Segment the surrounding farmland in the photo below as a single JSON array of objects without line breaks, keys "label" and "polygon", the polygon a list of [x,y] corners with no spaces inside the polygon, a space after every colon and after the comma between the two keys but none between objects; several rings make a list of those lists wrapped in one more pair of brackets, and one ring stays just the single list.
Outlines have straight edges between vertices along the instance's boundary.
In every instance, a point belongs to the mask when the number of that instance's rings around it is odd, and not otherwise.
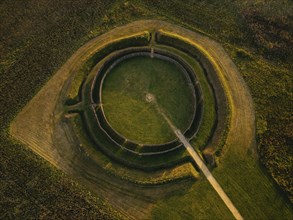
[{"label": "surrounding farmland", "polygon": [[[224,149],[219,160],[219,165],[213,173],[227,190],[229,195],[242,195],[233,198],[237,207],[251,219],[292,218],[292,209],[284,197],[292,198],[292,138],[292,119],[290,114],[292,97],[292,65],[289,61],[293,54],[288,45],[292,44],[292,24],[289,17],[292,12],[292,3],[286,1],[262,3],[253,3],[253,1],[223,1],[219,3],[183,1],[115,1],[50,1],[14,1],[0,2],[0,49],[0,116],[1,135],[0,140],[0,172],[1,218],[117,218],[122,217],[106,204],[88,193],[63,174],[19,144],[11,140],[8,134],[8,126],[16,115],[63,63],[85,42],[118,25],[145,18],[156,18],[168,20],[194,30],[202,31],[223,44],[244,77],[251,91],[255,103],[257,124],[257,139],[260,158],[267,170],[260,166],[253,149],[246,154],[239,150]],[[202,218],[210,217],[231,218],[228,212],[211,190],[205,180],[200,180],[185,190],[177,190],[169,194],[155,204],[152,214],[155,219],[164,219],[169,216],[176,219],[197,217]],[[236,164],[238,169],[232,169]]]}]

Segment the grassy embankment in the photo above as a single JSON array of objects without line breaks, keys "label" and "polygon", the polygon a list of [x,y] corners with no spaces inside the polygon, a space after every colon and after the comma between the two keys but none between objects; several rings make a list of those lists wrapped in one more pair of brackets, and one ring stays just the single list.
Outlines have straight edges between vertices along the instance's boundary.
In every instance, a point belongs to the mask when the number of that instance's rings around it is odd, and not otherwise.
[{"label": "grassy embankment", "polygon": [[[159,166],[171,166],[172,163],[178,167],[171,169],[164,169],[153,174],[154,176],[141,172],[139,177],[139,171],[129,170],[126,168],[122,168],[118,169],[118,165],[101,155],[99,151],[93,153],[93,144],[85,140],[85,138],[80,138],[83,146],[88,151],[95,155],[95,157],[100,165],[110,173],[119,177],[125,179],[142,184],[154,184],[171,181],[175,179],[184,179],[197,177],[196,171],[190,168],[190,164],[185,164],[181,165],[171,161],[187,161],[186,154],[184,154],[184,150],[177,151],[166,156],[157,156],[151,160],[150,158],[140,157],[136,157],[129,155],[129,152],[122,152],[120,148],[116,151],[110,150],[118,148],[112,145],[113,143],[108,142],[103,133],[99,128],[94,125],[92,125],[95,134],[98,138],[96,140],[99,145],[107,149],[108,154],[112,155],[114,154],[120,158],[128,164],[138,163],[144,170],[144,167],[148,168],[150,163],[152,167]],[[81,67],[77,67],[77,73],[71,82],[70,80],[71,85],[68,89],[68,96],[71,101],[69,102],[74,104],[74,100],[78,100],[78,93],[80,93],[82,103],[79,106],[79,111],[92,111],[88,108],[88,104],[83,103],[88,101],[88,94],[90,91],[91,80],[101,66],[103,64],[98,64],[92,69],[94,65],[106,55],[110,53],[114,50],[118,50],[128,46],[132,46],[141,44],[143,45],[147,42],[148,36],[147,32],[131,33],[131,30],[127,37],[117,39],[107,42],[107,45],[102,46],[83,63]],[[86,81],[81,93],[79,87],[83,81]],[[87,121],[91,124],[94,124],[95,119],[92,117]],[[78,135],[83,136],[84,131],[78,130]],[[80,120],[78,116],[76,116],[74,121],[77,122]],[[87,127],[79,122],[76,127],[80,126]],[[89,71],[91,73],[87,80],[84,79],[89,75]],[[170,161],[170,165],[168,165],[168,161]],[[90,82],[89,86],[86,85]],[[109,55],[110,58],[113,55]],[[115,169],[111,167],[116,167]],[[108,58],[103,59],[107,60]]]},{"label": "grassy embankment", "polygon": [[[203,140],[202,144],[206,143],[207,140],[210,134],[210,130],[213,125],[214,115],[213,117],[214,112],[214,108],[212,95],[208,84],[206,80],[204,80],[205,76],[203,74],[202,70],[197,62],[190,57],[185,54],[185,59],[188,56],[188,62],[191,62],[191,66],[199,77],[200,83],[203,83],[204,88],[204,92],[206,96],[206,100],[207,104],[211,103],[212,101],[212,105],[208,105],[206,107],[207,110],[204,115],[204,122],[205,128],[203,131],[203,135],[200,134]],[[108,154],[114,154],[119,155],[119,158],[124,159],[128,158],[128,163],[132,161],[133,162],[135,161],[141,164],[146,165],[151,159],[151,163],[154,167],[156,163],[157,164],[164,164],[162,163],[168,164],[170,160],[172,161],[177,158],[182,161],[187,155],[177,151],[175,156],[174,152],[166,157],[157,156],[155,160],[155,158],[138,158],[136,159],[127,153],[121,151],[121,150],[117,149],[117,152],[109,152],[110,148],[109,146],[108,150]],[[94,130],[95,136],[98,135],[99,138],[96,139],[99,145],[111,146],[111,143],[103,141],[105,138],[101,132],[97,132],[100,130],[98,127],[94,126],[94,128],[89,130]],[[81,84],[81,79],[76,77],[72,83],[74,85]],[[92,70],[93,75],[95,75],[99,68],[100,64]],[[178,92],[174,96],[174,98],[177,97],[177,101],[174,103],[180,103]],[[165,90],[169,85],[164,87],[160,86],[158,91],[162,91],[161,89]],[[89,88],[84,88],[85,91],[81,92],[84,93],[89,92]],[[115,82],[115,88],[118,88],[120,84]],[[91,119],[87,120],[90,122],[96,120],[91,116]],[[146,80],[141,83],[144,84],[150,80]],[[173,53],[175,49],[167,48],[167,50],[171,49]],[[77,91],[77,89],[70,89],[70,91]],[[168,96],[167,100],[173,97],[173,96]],[[138,85],[137,82],[131,84],[134,85]],[[179,52],[180,56],[184,54]],[[142,97],[138,97],[144,99],[144,98],[142,93]],[[180,110],[178,114],[182,114]],[[175,117],[179,117],[175,114],[174,115]],[[167,97],[166,92],[165,93],[165,97]],[[87,65],[88,61],[84,64]],[[97,52],[98,55],[101,52]],[[170,93],[174,94],[174,91]],[[110,77],[113,75],[111,73]],[[166,81],[165,84],[169,82]],[[78,93],[76,92],[75,96]],[[88,111],[91,111],[89,108]],[[83,97],[87,97],[86,95]],[[160,45],[155,45],[158,46]],[[174,86],[174,82],[173,83]]]},{"label": "grassy embankment", "polygon": [[[69,88],[69,93],[72,97],[77,96],[78,91],[78,87],[84,79],[82,78],[88,75],[89,74],[84,71],[80,71],[73,80],[72,83],[71,88]],[[172,172],[174,174],[174,178],[172,179],[178,179],[178,177],[183,178],[187,175],[188,177],[191,173],[188,174],[186,168],[182,170],[182,167],[187,167],[190,165],[186,164],[188,165],[177,165],[180,166],[174,169],[176,173]],[[129,173],[128,176],[124,174],[120,171],[116,173],[116,175],[120,176],[129,180],[144,183],[148,182],[144,180],[143,179],[143,175],[141,176],[137,176],[136,174],[136,179],[130,176],[129,178],[129,175],[134,171],[125,171]],[[182,157],[181,152],[180,155],[177,151],[176,155],[170,156],[169,154],[169,159],[164,157],[158,157],[155,159],[156,163],[152,162],[153,165],[162,163],[162,162],[166,164],[167,163],[166,159],[168,160],[171,158],[171,160]],[[81,69],[81,70],[88,69],[88,73],[90,68],[86,68],[89,66],[94,66],[88,64],[94,64],[99,56],[101,54],[105,54],[102,52],[97,52],[97,54],[92,57],[87,61],[85,63]],[[202,79],[204,79],[202,71],[197,62],[189,57],[189,61],[191,62],[191,60],[194,68],[197,73],[197,74],[201,74],[201,79],[200,81],[207,86],[207,82]],[[161,181],[160,179],[152,178],[148,181],[154,182],[152,183],[165,181],[173,178],[169,178],[167,174],[170,171],[161,171],[165,173],[163,174]],[[104,161],[107,166],[103,166],[106,170],[112,170],[111,172],[115,174],[113,170],[109,164],[109,160],[105,160],[100,157],[99,160]],[[121,152],[118,151],[118,155],[119,153],[121,158],[129,158],[128,161],[132,161],[134,159],[128,155],[129,153],[121,155]],[[107,145],[111,144],[107,142],[104,142],[100,143],[104,138],[100,136],[99,141],[100,144]],[[142,158],[138,158],[139,159],[138,161],[140,164],[144,164],[145,159],[143,160]],[[159,87],[158,92],[159,90],[159,93],[162,88],[165,92],[165,87]],[[118,41],[113,41],[116,42],[116,47],[120,48],[119,45]],[[141,95],[140,99],[144,99],[145,94],[141,94]],[[213,109],[213,106],[207,106],[208,108],[206,109]],[[106,47],[101,51],[105,51],[104,50],[109,52]],[[138,85],[136,80],[132,85]],[[95,74],[98,71],[96,70],[91,71]],[[115,82],[115,89],[119,83]],[[89,143],[84,144],[90,146],[93,144]],[[111,49],[115,48],[114,44],[113,46],[110,46]],[[99,129],[95,129],[95,130],[96,135]],[[171,83],[175,84],[173,83],[175,82],[177,84],[176,80]],[[165,84],[169,82],[170,82],[170,80],[167,82],[166,80]],[[180,103],[179,99],[176,103]],[[150,80],[145,80],[146,83]],[[169,75],[171,71],[169,68]],[[161,80],[157,80],[161,82],[163,81]],[[78,126],[81,126],[80,122]],[[147,159],[146,157],[146,161],[150,161]],[[210,91],[206,91],[204,92],[209,92],[210,93]],[[190,168],[188,169],[189,171],[188,172],[190,172]],[[210,96],[211,94],[206,94]],[[111,73],[110,78],[112,75]],[[177,97],[178,99],[178,94]]]},{"label": "grassy embankment", "polygon": [[[203,113],[203,118],[201,128],[198,134],[194,140],[197,147],[202,148],[205,146],[211,134],[211,131],[214,123],[215,117],[215,107],[214,100],[210,86],[206,79],[202,69],[198,62],[189,56],[185,53],[175,49],[171,47],[167,47],[156,43],[154,46],[171,52],[184,59],[192,68],[194,72],[195,72],[203,90],[203,95],[200,99],[204,96],[205,110]],[[79,87],[89,73],[91,69],[101,55],[106,54],[103,52],[111,52],[106,48],[99,52],[88,60],[83,65],[71,82],[70,89],[68,93],[69,100],[78,100]],[[189,109],[182,105],[182,100],[179,100],[178,97],[183,97],[180,92],[174,90],[180,87],[170,90],[172,88],[168,85],[169,86],[165,87],[160,86],[159,88],[163,88],[163,90],[168,87],[171,95],[164,99],[168,101],[168,103],[181,103],[180,105],[176,104],[176,108],[171,108],[169,104],[167,107],[168,111],[173,112],[170,118],[174,118],[176,125],[178,124],[176,119],[182,116],[183,109]],[[119,43],[115,40],[115,45],[109,47],[119,49]],[[142,100],[145,98],[145,90],[139,98]],[[132,83],[127,82],[127,84],[138,85],[137,81]],[[129,107],[126,102],[121,102],[125,107]],[[133,129],[137,132],[133,132],[132,135],[138,135],[137,129]],[[123,117],[118,117],[114,116],[119,119],[118,121],[123,119]],[[150,131],[142,133],[149,135]],[[149,82],[149,80],[145,80],[143,84]],[[143,114],[140,114],[141,117],[146,118]],[[178,126],[183,130],[185,129],[181,126]],[[173,111],[179,108],[181,108],[177,111]],[[170,83],[174,85],[174,81]],[[96,95],[98,95],[98,91],[96,91]],[[169,83],[166,80],[165,84]],[[174,100],[175,97],[178,100]],[[161,103],[164,100],[160,100]],[[107,109],[108,105],[105,105]],[[147,67],[147,65],[142,65]],[[143,103],[146,104],[144,100]],[[119,86],[119,83],[116,84]]]}]

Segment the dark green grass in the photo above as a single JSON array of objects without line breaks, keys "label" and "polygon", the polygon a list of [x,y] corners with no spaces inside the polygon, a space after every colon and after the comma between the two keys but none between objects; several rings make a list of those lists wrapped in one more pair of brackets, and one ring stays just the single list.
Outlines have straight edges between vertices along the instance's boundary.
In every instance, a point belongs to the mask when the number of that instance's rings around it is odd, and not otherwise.
[{"label": "dark green grass", "polygon": [[[191,88],[188,85],[183,72],[174,64],[170,62],[155,58],[145,57],[134,57],[126,60],[116,66],[106,77],[103,85],[102,98],[102,102],[106,117],[115,130],[116,130],[127,138],[131,140],[146,144],[156,144],[170,141],[176,138],[172,130],[171,130],[163,117],[160,113],[156,104],[157,103],[159,107],[179,129],[184,130],[188,127],[192,119],[194,108],[193,109],[194,102]],[[154,94],[156,100],[150,103],[146,101],[146,93]]]}]

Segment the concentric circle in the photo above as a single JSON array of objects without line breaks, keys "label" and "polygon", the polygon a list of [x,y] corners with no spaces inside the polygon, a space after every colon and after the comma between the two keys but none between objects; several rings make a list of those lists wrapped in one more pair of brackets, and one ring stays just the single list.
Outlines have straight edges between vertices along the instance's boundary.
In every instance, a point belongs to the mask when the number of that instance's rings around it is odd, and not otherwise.
[{"label": "concentric circle", "polygon": [[[190,159],[185,153],[182,143],[178,139],[175,132],[178,128],[188,140],[205,144],[212,135],[215,123],[215,105],[212,88],[207,75],[205,66],[201,66],[201,60],[196,59],[199,55],[193,46],[185,48],[185,42],[158,30],[154,32],[144,31],[115,40],[94,52],[81,70],[89,72],[81,83],[79,94],[80,102],[69,107],[70,111],[77,110],[80,114],[82,122],[89,138],[94,147],[102,151],[110,157],[128,166],[144,170],[154,170],[180,163],[184,163]],[[168,45],[174,40],[175,45]],[[208,104],[204,111],[205,102]]]},{"label": "concentric circle", "polygon": [[[198,130],[202,115],[203,103],[200,101],[201,97],[201,89],[195,74],[186,62],[179,57],[166,51],[159,49],[154,50],[150,48],[142,47],[124,49],[111,54],[102,61],[91,83],[91,89],[90,94],[92,105],[92,110],[95,115],[95,119],[98,126],[97,129],[102,131],[112,143],[132,153],[140,155],[150,155],[167,153],[176,149],[182,146],[175,135],[166,119],[166,116],[177,127],[183,131],[187,138],[192,138]],[[135,115],[139,118],[141,112],[149,117],[141,117],[139,122],[135,124]],[[145,68],[149,61],[150,68]],[[138,132],[140,128],[143,132]],[[102,101],[106,98],[106,102]]]}]

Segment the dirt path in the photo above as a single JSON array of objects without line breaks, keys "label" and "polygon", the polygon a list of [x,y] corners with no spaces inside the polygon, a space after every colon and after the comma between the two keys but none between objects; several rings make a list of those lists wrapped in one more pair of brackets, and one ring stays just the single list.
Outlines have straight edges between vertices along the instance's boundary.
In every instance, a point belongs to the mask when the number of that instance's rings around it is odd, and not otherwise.
[{"label": "dirt path", "polygon": [[215,190],[226,205],[233,215],[237,220],[241,220],[243,219],[241,215],[234,205],[233,204],[222,188],[213,176],[197,153],[179,130],[178,129],[174,131],[177,136],[179,139],[183,144],[196,163],[199,168],[205,176],[209,182]]},{"label": "dirt path", "polygon": [[176,128],[169,118],[165,115],[163,111],[159,106],[159,105],[156,101],[155,104],[159,113],[161,114],[175,134],[181,142],[185,147],[195,162],[198,167],[202,172],[223,201],[236,219],[238,220],[242,220],[243,218],[239,212],[233,204],[227,195],[219,184],[213,176],[201,158],[188,141],[184,136],[180,130]]}]

